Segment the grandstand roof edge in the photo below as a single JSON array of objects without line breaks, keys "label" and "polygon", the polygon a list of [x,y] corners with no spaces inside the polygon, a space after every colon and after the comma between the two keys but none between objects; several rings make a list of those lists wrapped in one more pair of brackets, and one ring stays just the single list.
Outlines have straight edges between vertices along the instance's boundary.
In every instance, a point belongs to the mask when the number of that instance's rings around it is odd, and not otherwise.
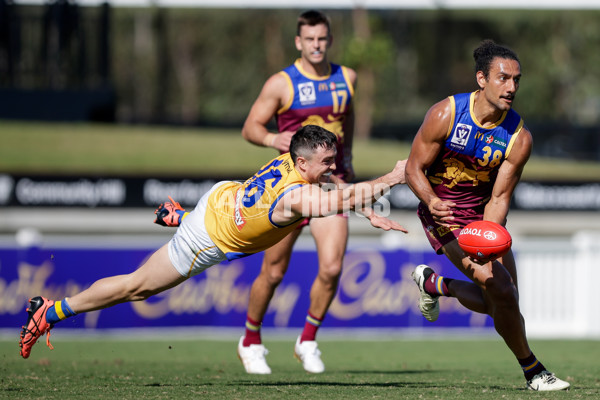
[{"label": "grandstand roof edge", "polygon": [[[170,8],[233,8],[246,9],[251,8],[278,9],[289,8],[308,9],[312,8],[325,9],[351,9],[356,8],[379,9],[512,9],[546,9],[550,10],[577,9],[600,9],[600,0],[572,0],[568,2],[556,0],[505,0],[501,2],[482,2],[478,0],[323,0],[319,1],[311,0],[302,1],[296,0],[164,0],[71,0],[72,3],[84,6],[95,6],[106,3],[116,7],[150,7],[154,6]],[[28,5],[40,5],[54,2],[47,0],[15,0],[15,4]]]}]

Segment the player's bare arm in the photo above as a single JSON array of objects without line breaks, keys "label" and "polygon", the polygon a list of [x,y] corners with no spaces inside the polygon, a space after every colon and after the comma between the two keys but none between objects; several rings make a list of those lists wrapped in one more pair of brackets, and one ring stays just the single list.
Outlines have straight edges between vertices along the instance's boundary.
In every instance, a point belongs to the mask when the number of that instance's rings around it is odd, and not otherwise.
[{"label": "player's bare arm", "polygon": [[[365,207],[361,208],[358,208],[355,210],[357,214],[359,214],[367,218],[370,222],[373,227],[381,229],[386,231],[393,230],[400,231],[405,233],[409,233],[402,225],[386,217],[379,215],[370,207]],[[347,185],[345,181],[335,175],[329,175],[327,182],[325,182],[324,187],[328,184],[342,187]]]},{"label": "player's bare arm", "polygon": [[530,156],[533,142],[531,133],[524,126],[517,137],[509,155],[503,162],[498,171],[498,175],[495,182],[490,200],[486,206],[484,213],[484,220],[489,220],[500,224],[505,225],[512,196],[522,174],[524,168]]},{"label": "player's bare arm", "polygon": [[286,79],[280,74],[275,74],[266,81],[258,97],[255,101],[251,109],[242,129],[242,136],[248,141],[259,146],[272,147],[280,151],[285,152],[289,151],[289,144],[294,132],[271,133],[267,130],[266,126],[290,96],[289,88]]},{"label": "player's bare arm", "polygon": [[434,219],[439,223],[443,225],[450,223],[454,219],[452,215],[452,209],[455,205],[452,201],[442,201],[434,192],[425,174],[426,170],[432,165],[442,148],[450,125],[451,115],[451,105],[449,99],[444,99],[434,105],[429,109],[421,126],[414,139],[406,167],[406,182],[418,198],[427,205]]},{"label": "player's bare arm", "polygon": [[331,190],[325,191],[319,184],[307,185],[289,192],[282,197],[275,208],[272,217],[273,222],[284,225],[301,217],[322,217],[336,214],[343,211],[367,208],[375,201],[388,191],[391,187],[405,182],[405,160],[400,160],[390,173],[374,180],[353,184],[342,184]]}]

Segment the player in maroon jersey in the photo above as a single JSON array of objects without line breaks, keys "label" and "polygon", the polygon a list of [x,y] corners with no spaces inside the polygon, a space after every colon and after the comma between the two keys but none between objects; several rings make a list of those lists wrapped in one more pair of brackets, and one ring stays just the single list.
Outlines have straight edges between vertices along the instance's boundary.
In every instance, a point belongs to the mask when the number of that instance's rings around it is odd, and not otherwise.
[{"label": "player in maroon jersey", "polygon": [[[242,132],[244,138],[254,144],[273,148],[281,152],[287,152],[292,135],[300,127],[308,124],[319,125],[336,134],[339,143],[334,175],[349,183],[354,177],[352,162],[353,113],[351,103],[357,74],[352,69],[331,63],[327,59],[327,52],[332,41],[328,17],[317,11],[307,11],[300,15],[297,26],[296,46],[301,57],[288,67],[272,76],[266,81],[245,122]],[[336,293],[348,237],[348,223],[345,215],[326,217],[321,221],[311,220],[310,228],[317,246],[319,270],[310,292],[310,306],[306,317],[305,326],[295,345],[295,354],[307,372],[320,373],[325,370],[315,338],[318,330]],[[245,334],[238,343],[238,353],[248,373],[267,374],[271,372],[265,358],[266,350],[262,343],[260,332],[262,321],[274,292],[287,270],[293,247],[301,231],[297,229],[276,245],[265,251],[261,271],[251,287]],[[274,117],[277,123],[278,133],[272,133],[267,130],[267,125]]]},{"label": "player in maroon jersey", "polygon": [[454,280],[440,276],[426,265],[419,265],[412,274],[420,290],[419,309],[429,321],[437,320],[439,313],[438,296],[449,296],[457,298],[461,304],[472,311],[488,314],[493,318],[495,328],[517,359],[522,368],[529,389],[543,391],[568,389],[570,384],[557,378],[547,370],[531,351],[525,333],[525,324],[519,308],[516,266],[512,251],[494,261],[471,259],[460,249],[457,239],[460,230],[471,221],[486,220],[505,225],[512,195],[531,152],[532,136],[512,106],[521,79],[521,66],[516,54],[511,50],[486,39],[474,52],[476,77],[479,90],[448,97],[431,107],[414,139],[406,170],[407,183],[421,201],[418,212],[429,241],[438,254],[443,254],[472,281]]}]

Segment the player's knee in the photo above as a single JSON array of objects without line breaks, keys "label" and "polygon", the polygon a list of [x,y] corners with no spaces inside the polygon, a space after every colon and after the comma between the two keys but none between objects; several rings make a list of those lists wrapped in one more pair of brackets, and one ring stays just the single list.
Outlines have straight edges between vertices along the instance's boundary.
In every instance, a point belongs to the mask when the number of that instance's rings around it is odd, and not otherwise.
[{"label": "player's knee", "polygon": [[518,293],[516,288],[512,281],[502,280],[496,281],[492,279],[486,285],[486,289],[488,294],[496,305],[508,305],[512,306],[517,305],[518,307]]},{"label": "player's knee", "polygon": [[285,272],[284,270],[273,268],[268,269],[263,269],[260,274],[260,278],[265,282],[271,286],[278,286],[284,278]]},{"label": "player's knee", "polygon": [[339,280],[342,271],[342,267],[340,263],[333,263],[329,264],[323,264],[319,266],[319,271],[318,275],[321,280],[327,283],[336,284]]},{"label": "player's knee", "polygon": [[129,275],[125,282],[123,293],[124,300],[131,301],[140,301],[145,300],[158,292],[145,287],[143,282],[138,280],[134,275]]}]

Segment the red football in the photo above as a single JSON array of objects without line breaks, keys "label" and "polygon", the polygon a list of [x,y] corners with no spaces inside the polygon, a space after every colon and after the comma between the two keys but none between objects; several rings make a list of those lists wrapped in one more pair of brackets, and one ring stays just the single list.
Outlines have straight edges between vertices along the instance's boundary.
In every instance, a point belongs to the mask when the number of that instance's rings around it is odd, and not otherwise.
[{"label": "red football", "polygon": [[469,224],[462,229],[458,237],[458,242],[463,251],[468,255],[477,259],[494,260],[504,255],[510,250],[512,243],[512,239],[508,231],[502,226],[494,222],[488,221],[476,221]]}]

